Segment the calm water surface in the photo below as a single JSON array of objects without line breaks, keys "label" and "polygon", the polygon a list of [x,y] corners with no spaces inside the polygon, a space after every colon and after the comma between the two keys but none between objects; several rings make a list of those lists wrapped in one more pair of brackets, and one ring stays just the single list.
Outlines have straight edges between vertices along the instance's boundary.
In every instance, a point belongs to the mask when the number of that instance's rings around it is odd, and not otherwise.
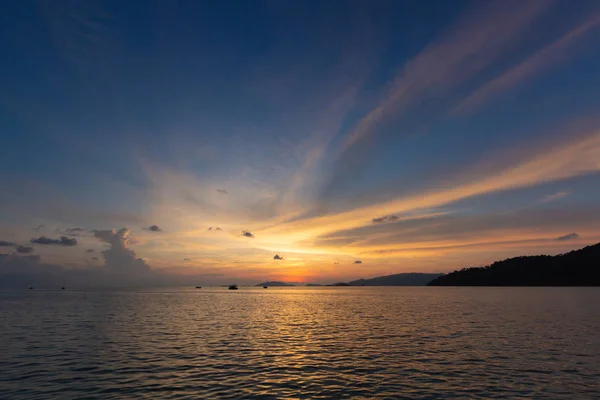
[{"label": "calm water surface", "polygon": [[220,288],[131,291],[0,291],[0,399],[220,398],[224,399],[253,398],[423,398],[600,398],[600,289],[590,288],[330,288],[241,288],[238,292]]}]

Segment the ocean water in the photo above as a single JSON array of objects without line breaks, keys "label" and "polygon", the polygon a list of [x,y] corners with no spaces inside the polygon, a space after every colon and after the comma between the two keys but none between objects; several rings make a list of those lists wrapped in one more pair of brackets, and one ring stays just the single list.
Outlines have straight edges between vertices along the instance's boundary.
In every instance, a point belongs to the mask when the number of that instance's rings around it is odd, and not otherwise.
[{"label": "ocean water", "polygon": [[0,399],[165,399],[390,398],[436,399],[441,398],[522,398],[589,399],[600,398],[600,288],[451,288],[447,287],[255,288],[242,287],[237,292],[221,288],[119,291],[0,291]]}]

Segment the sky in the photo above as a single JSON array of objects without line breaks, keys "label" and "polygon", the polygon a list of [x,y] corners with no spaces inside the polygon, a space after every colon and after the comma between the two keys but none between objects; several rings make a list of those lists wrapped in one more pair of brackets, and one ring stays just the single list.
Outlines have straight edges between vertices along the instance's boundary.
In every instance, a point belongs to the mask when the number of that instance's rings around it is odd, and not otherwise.
[{"label": "sky", "polygon": [[445,272],[521,255],[558,254],[600,242],[600,18],[600,4],[596,0],[571,2],[546,0],[457,1],[308,1],[56,1],[8,0],[0,14],[0,149],[0,280],[5,285],[49,285],[90,286],[257,283],[268,280],[325,283],[407,272]]}]

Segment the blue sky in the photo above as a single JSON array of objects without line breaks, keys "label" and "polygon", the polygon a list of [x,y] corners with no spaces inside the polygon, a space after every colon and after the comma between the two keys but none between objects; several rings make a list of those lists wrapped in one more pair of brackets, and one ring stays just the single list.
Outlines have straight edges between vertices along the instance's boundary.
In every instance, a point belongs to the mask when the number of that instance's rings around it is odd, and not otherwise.
[{"label": "blue sky", "polygon": [[[0,159],[3,187],[0,197],[0,241],[4,274],[19,268],[32,274],[101,274],[108,283],[115,281],[108,272],[139,276],[158,272],[172,276],[191,276],[213,283],[275,279],[325,282],[411,271],[447,271],[523,254],[558,253],[600,241],[599,129],[600,5],[594,1],[377,1],[337,2],[63,1],[10,1],[2,7],[0,45],[0,114],[3,155]],[[30,242],[41,236],[57,240],[63,235],[77,239],[77,246]],[[29,253],[18,253],[18,245],[32,247]]]}]

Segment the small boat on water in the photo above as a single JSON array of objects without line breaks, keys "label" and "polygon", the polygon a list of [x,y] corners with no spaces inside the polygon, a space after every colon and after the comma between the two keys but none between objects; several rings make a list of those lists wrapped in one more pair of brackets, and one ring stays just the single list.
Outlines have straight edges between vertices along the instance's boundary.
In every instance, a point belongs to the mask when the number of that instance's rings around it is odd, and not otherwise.
[{"label": "small boat on water", "polygon": [[263,289],[267,289],[269,287],[265,285],[264,287],[263,285]]},{"label": "small boat on water", "polygon": [[66,288],[67,287],[63,286],[62,285],[61,290],[65,290]]},{"label": "small boat on water", "polygon": [[238,286],[236,285],[232,285],[227,288],[230,290],[238,290]]},{"label": "small boat on water", "polygon": [[34,288],[35,287],[31,286],[30,285],[29,290],[33,290]]},{"label": "small boat on water", "polygon": [[200,289],[203,287],[199,286],[195,286],[195,289]]}]

